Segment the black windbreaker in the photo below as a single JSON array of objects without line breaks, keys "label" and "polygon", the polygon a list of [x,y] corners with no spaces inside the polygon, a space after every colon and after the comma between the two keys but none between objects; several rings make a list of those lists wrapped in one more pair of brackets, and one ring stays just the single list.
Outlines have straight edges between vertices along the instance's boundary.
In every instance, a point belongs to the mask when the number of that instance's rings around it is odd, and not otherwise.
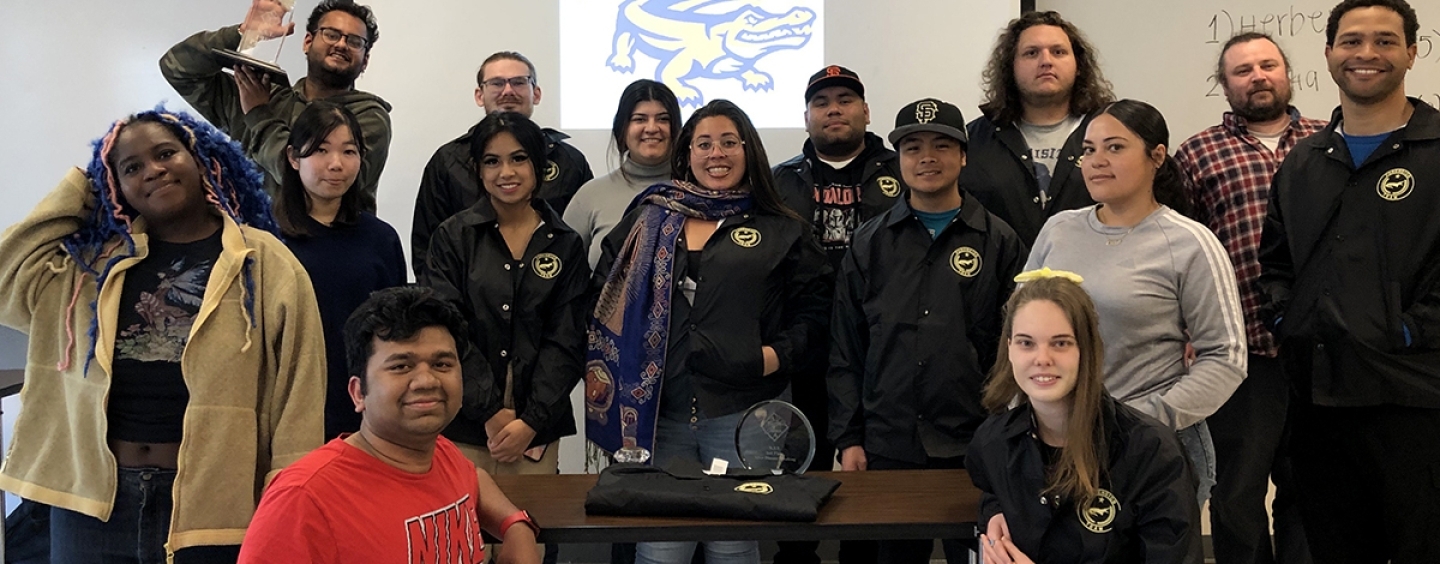
[{"label": "black windbreaker", "polygon": [[1045,487],[1045,464],[1034,431],[1032,410],[1028,403],[989,418],[977,432],[966,457],[968,475],[982,492],[978,529],[984,533],[992,516],[1003,512],[1014,544],[1034,562],[1073,563],[1200,564],[1203,560],[1195,477],[1175,433],[1161,423],[1107,396],[1103,398],[1102,415],[1109,469],[1101,475],[1100,488],[1113,496],[1086,509],[1084,517],[1073,502],[1041,494]]},{"label": "black windbreaker", "polygon": [[[432,236],[444,221],[470,207],[485,194],[478,177],[477,167],[470,156],[470,143],[473,127],[469,132],[439,147],[424,168],[413,215],[411,239],[411,257],[414,273],[418,278],[425,268],[425,260]],[[537,196],[548,202],[558,215],[563,215],[568,204],[581,185],[593,178],[593,174],[584,156],[579,150],[564,142],[570,136],[547,127],[544,131],[547,144],[546,164],[542,170]]]},{"label": "black windbreaker", "polygon": [[[710,418],[741,412],[757,402],[775,398],[789,385],[796,369],[807,355],[817,354],[813,345],[827,330],[832,278],[824,255],[805,223],[787,216],[753,211],[725,219],[703,247],[696,289],[686,326],[677,326],[672,316],[670,340],[675,341],[677,331],[689,331],[689,353],[685,359],[666,358],[666,363],[684,362],[691,375],[696,407]],[[637,208],[626,215],[604,240],[592,284],[592,298],[598,295],[641,210]],[[779,371],[763,377],[762,346],[771,346],[779,357]],[[733,235],[742,228],[759,231],[758,243],[745,247]],[[674,279],[678,281],[693,253],[677,253]],[[672,288],[672,300],[686,299]]]},{"label": "black windbreaker", "polygon": [[934,240],[903,197],[892,209],[866,223],[856,232],[837,279],[831,329],[833,338],[827,382],[831,396],[829,434],[837,449],[860,445],[869,453],[920,464],[928,459],[917,430],[917,420],[927,420],[963,449],[986,415],[979,403],[985,376],[994,361],[1001,327],[1001,308],[1015,286],[1013,278],[1023,267],[1029,251],[1011,228],[975,200],[967,197],[957,215]]},{"label": "black windbreaker", "polygon": [[1260,247],[1261,276],[1257,282],[1268,303],[1260,311],[1281,344],[1281,354],[1304,397],[1318,405],[1343,406],[1398,405],[1440,409],[1440,113],[1417,98],[1409,98],[1415,109],[1406,127],[1394,131],[1357,169],[1346,144],[1337,127],[1344,118],[1337,107],[1327,128],[1299,142],[1276,173]]},{"label": "black windbreaker", "polygon": [[470,322],[470,348],[463,357],[465,400],[460,413],[443,433],[452,440],[473,445],[486,445],[485,423],[502,408],[507,363],[513,365],[513,398],[517,416],[537,431],[531,446],[545,445],[576,432],[569,394],[583,374],[585,296],[590,273],[587,254],[578,234],[567,227],[543,199],[531,201],[544,223],[534,232],[521,260],[514,260],[502,235],[490,200],[486,198],[441,224],[433,240],[426,269],[418,280],[454,301]]},{"label": "black windbreaker", "polygon": [[1092,117],[1086,117],[1068,139],[1058,158],[1048,191],[1048,200],[1042,208],[1039,197],[1039,185],[1030,156],[1030,150],[1022,134],[1014,124],[999,126],[983,115],[966,126],[969,139],[966,164],[960,176],[961,188],[984,204],[986,208],[1009,224],[1027,246],[1032,246],[1047,219],[1059,212],[1094,205],[1085,185],[1080,167],[1084,132]]}]

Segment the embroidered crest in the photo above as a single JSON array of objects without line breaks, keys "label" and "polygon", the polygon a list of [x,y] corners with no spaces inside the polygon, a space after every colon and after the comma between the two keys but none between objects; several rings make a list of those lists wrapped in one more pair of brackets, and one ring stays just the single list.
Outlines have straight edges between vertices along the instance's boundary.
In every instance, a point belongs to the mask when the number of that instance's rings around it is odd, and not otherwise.
[{"label": "embroidered crest", "polygon": [[758,230],[747,227],[741,227],[732,231],[730,238],[737,245],[746,248],[752,248],[758,245],[762,239],[761,234]]},{"label": "embroidered crest", "polygon": [[1095,533],[1108,533],[1121,507],[1116,497],[1110,492],[1104,489],[1100,489],[1092,500],[1088,503],[1077,504],[1076,509],[1078,517],[1082,525],[1088,530]]},{"label": "embroidered crest", "polygon": [[877,179],[877,183],[883,195],[890,198],[897,197],[900,193],[900,184],[894,177],[888,176],[882,176]]},{"label": "embroidered crest", "polygon": [[1382,175],[1377,183],[1376,189],[1379,196],[1388,201],[1399,201],[1413,193],[1415,181],[1412,173],[1405,168],[1394,168]]},{"label": "embroidered crest", "polygon": [[953,270],[958,274],[968,278],[973,277],[981,271],[982,263],[982,259],[980,253],[971,247],[966,246],[958,248],[952,253],[950,262]]},{"label": "embroidered crest", "polygon": [[773,492],[773,487],[767,483],[761,482],[746,482],[736,487],[734,491],[745,493],[750,493],[754,494],[767,495]]},{"label": "embroidered crest", "polygon": [[560,173],[560,170],[558,166],[554,161],[550,161],[547,165],[544,176],[544,182],[551,182],[557,179]]},{"label": "embroidered crest", "polygon": [[532,262],[532,266],[535,273],[543,279],[553,279],[562,271],[562,263],[558,256],[551,253],[542,253],[535,256]]}]

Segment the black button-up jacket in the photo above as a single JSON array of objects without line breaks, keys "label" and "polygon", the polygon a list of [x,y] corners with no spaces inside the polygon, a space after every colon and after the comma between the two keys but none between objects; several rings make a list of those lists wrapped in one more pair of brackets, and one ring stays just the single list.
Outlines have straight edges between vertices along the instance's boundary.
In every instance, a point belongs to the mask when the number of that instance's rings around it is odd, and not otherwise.
[{"label": "black button-up jacket", "polygon": [[[821,353],[812,349],[827,329],[829,302],[832,286],[827,260],[806,223],[787,216],[752,211],[725,219],[699,253],[700,269],[687,327],[679,327],[672,321],[670,332],[689,331],[689,354],[685,359],[667,358],[665,362],[684,362],[691,373],[696,406],[710,418],[741,412],[757,402],[775,398],[785,389],[805,355]],[[638,209],[629,212],[602,242],[602,254],[593,276],[592,297],[597,295],[639,215]],[[779,371],[763,377],[762,346],[771,346],[779,358]],[[751,237],[735,237],[735,231],[744,228],[758,232],[758,243]],[[676,261],[674,281],[682,278],[684,265]],[[672,288],[672,300],[685,300],[682,293]],[[695,259],[693,251],[686,259]]]},{"label": "black button-up jacket", "polygon": [[454,301],[470,322],[469,349],[463,356],[465,399],[461,412],[443,434],[455,441],[479,445],[486,444],[485,422],[502,408],[507,364],[513,365],[513,399],[518,418],[537,432],[531,446],[545,445],[576,432],[569,394],[583,374],[585,295],[590,274],[587,252],[580,239],[541,198],[531,201],[544,223],[533,233],[522,259],[515,261],[500,231],[496,213],[487,197],[441,224],[432,241],[427,267],[419,281]]},{"label": "black button-up jacket", "polygon": [[857,229],[837,279],[832,322],[832,345],[828,386],[831,394],[829,435],[838,449],[861,445],[869,452],[894,459],[924,464],[927,457],[917,431],[917,420],[925,419],[964,448],[986,415],[980,405],[981,387],[995,358],[1001,326],[1001,308],[1016,285],[1013,279],[1023,266],[1029,251],[1012,229],[973,198],[966,198],[958,215],[934,240],[903,198],[890,210]]},{"label": "black button-up jacket", "polygon": [[1090,516],[1088,529],[1074,503],[1042,494],[1046,486],[1045,463],[1033,432],[1033,415],[1028,403],[988,419],[977,432],[966,457],[967,471],[982,495],[978,527],[982,533],[993,515],[1003,513],[1015,545],[1033,561],[1052,563],[1137,563],[1200,564],[1203,560],[1195,478],[1175,434],[1167,426],[1105,395],[1102,408],[1108,471],[1101,474],[1100,487],[1113,497],[1113,505],[1102,502]]},{"label": "black button-up jacket", "polygon": [[1033,245],[1047,219],[1060,211],[1080,208],[1095,204],[1085,185],[1080,167],[1084,133],[1091,119],[1087,116],[1068,139],[1057,160],[1045,202],[1040,201],[1039,185],[1028,146],[1023,135],[1014,124],[999,126],[983,115],[966,126],[969,139],[966,165],[961,174],[961,187],[967,194],[972,195],[1013,228],[1027,247]]},{"label": "black button-up jacket", "polygon": [[[472,206],[486,194],[481,186],[476,165],[470,155],[470,143],[473,127],[471,131],[439,147],[424,168],[413,214],[411,242],[412,265],[417,279],[425,269],[425,261],[432,236],[444,221]],[[567,134],[546,127],[544,131],[547,147],[546,156],[547,162],[536,195],[550,204],[557,214],[562,215],[574,195],[582,185],[594,176],[583,154],[563,140],[570,138]]]}]

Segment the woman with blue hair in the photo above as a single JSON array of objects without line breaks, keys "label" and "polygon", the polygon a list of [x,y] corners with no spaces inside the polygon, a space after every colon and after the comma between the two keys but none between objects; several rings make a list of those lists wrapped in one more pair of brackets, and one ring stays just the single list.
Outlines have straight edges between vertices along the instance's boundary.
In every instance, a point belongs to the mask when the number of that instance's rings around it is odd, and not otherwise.
[{"label": "woman with blue hair", "polygon": [[72,169],[30,214],[0,237],[0,322],[29,334],[22,412],[16,422],[12,447],[0,473],[0,488],[51,507],[52,562],[233,562],[261,491],[274,472],[321,444],[325,358],[315,297],[305,270],[272,233],[277,229],[257,169],[227,136],[185,114],[157,108],[116,122],[96,144],[88,172]]}]

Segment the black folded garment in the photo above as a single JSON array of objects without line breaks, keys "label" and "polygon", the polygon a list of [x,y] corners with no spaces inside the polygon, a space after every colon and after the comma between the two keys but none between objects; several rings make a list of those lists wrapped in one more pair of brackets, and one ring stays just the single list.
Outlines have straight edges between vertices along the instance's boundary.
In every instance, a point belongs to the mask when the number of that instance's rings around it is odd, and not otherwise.
[{"label": "black folded garment", "polygon": [[707,475],[697,469],[663,469],[637,464],[614,464],[602,471],[594,488],[588,492],[585,505],[586,513],[598,515],[696,517],[708,517],[755,520],[812,522],[817,519],[819,509],[840,485],[838,481],[826,478],[789,474],[775,475],[765,471],[731,471],[724,475]]}]

